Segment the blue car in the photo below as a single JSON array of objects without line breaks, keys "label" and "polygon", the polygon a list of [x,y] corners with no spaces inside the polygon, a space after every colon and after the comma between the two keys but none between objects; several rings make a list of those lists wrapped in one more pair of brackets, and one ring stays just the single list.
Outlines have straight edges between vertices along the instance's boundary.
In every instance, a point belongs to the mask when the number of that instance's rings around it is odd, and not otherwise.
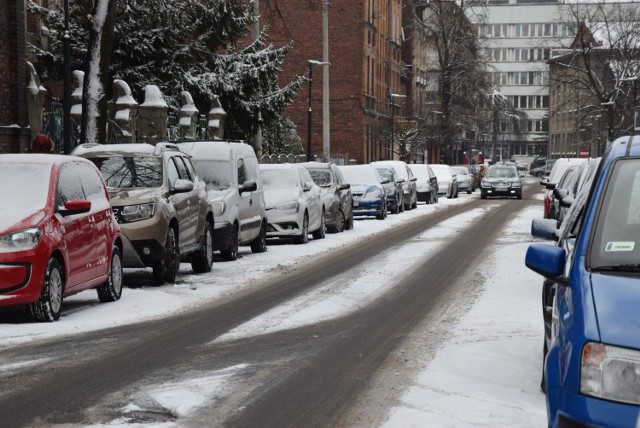
[{"label": "blue car", "polygon": [[386,194],[383,185],[389,179],[383,179],[373,165],[349,165],[347,166],[338,166],[346,182],[350,184],[353,198],[353,217],[374,216],[379,220],[383,220],[387,217]]},{"label": "blue car", "polygon": [[543,219],[532,223],[533,236],[555,239],[558,245],[539,243],[530,245],[526,255],[526,266],[546,277],[543,295],[543,313],[548,313],[544,350],[543,387],[547,395],[548,422],[550,427],[596,426],[619,427],[640,427],[640,137],[621,137],[614,141],[600,163],[591,183],[576,197],[559,228],[555,220]]}]

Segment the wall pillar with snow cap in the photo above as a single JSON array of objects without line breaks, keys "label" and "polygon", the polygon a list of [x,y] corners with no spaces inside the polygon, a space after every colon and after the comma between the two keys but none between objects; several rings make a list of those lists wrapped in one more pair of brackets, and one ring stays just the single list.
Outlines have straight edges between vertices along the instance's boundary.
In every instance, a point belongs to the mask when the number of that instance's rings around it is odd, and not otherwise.
[{"label": "wall pillar with snow cap", "polygon": [[187,91],[182,91],[181,96],[182,106],[179,113],[179,126],[185,139],[196,139],[197,135],[198,122],[199,118],[199,111],[196,107],[191,94]]},{"label": "wall pillar with snow cap", "polygon": [[132,97],[132,92],[128,84],[124,80],[116,79],[113,83],[113,93],[114,95],[109,107],[111,117],[120,129],[121,133],[120,139],[122,143],[135,143],[135,122],[139,103]]},{"label": "wall pillar with snow cap", "polygon": [[82,123],[82,100],[83,92],[84,72],[79,70],[74,70],[72,73],[72,84],[71,103],[70,114],[72,119],[76,125]]},{"label": "wall pillar with snow cap", "polygon": [[159,142],[167,140],[167,130],[168,106],[164,99],[160,90],[156,85],[147,85],[145,88],[145,99],[143,103],[139,105],[138,110],[139,114],[138,119],[138,135],[137,142],[142,143],[148,143],[154,145]]},{"label": "wall pillar with snow cap", "polygon": [[207,130],[207,134],[209,138],[216,139],[224,139],[224,124],[226,116],[226,112],[221,105],[217,95],[212,102],[212,107],[208,113]]},{"label": "wall pillar with snow cap", "polygon": [[[43,117],[43,109],[44,103],[47,93],[46,89],[42,85],[39,77],[32,63],[26,61],[27,75],[27,79],[26,92],[27,96],[30,133],[30,141],[33,141],[36,135],[42,133]],[[19,149],[22,151],[26,151],[27,147]]]}]

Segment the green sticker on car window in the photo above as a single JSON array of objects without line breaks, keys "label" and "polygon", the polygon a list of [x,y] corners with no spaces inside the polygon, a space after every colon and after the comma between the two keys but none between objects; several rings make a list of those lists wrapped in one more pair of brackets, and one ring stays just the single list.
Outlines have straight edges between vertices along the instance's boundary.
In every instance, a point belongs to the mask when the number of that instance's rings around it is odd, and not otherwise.
[{"label": "green sticker on car window", "polygon": [[635,241],[613,241],[607,243],[605,249],[606,252],[626,252],[633,251],[635,246]]}]

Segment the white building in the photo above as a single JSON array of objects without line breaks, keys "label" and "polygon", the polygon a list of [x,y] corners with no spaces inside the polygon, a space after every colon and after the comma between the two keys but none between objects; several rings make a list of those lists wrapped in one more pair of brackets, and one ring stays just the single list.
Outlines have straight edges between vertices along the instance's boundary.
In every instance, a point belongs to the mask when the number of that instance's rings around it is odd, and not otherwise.
[{"label": "white building", "polygon": [[495,139],[497,153],[493,154],[486,151],[493,147],[494,133],[485,134],[483,139],[485,143],[485,156],[505,160],[509,159],[514,155],[546,154],[548,141],[549,87],[548,67],[546,63],[551,49],[567,45],[574,37],[573,30],[561,22],[560,3],[554,0],[490,0],[483,9],[475,9],[476,16],[472,18],[478,25],[478,32],[488,63],[492,83],[511,103],[515,108],[526,113],[526,123],[520,124],[521,136],[511,135],[503,124]]}]

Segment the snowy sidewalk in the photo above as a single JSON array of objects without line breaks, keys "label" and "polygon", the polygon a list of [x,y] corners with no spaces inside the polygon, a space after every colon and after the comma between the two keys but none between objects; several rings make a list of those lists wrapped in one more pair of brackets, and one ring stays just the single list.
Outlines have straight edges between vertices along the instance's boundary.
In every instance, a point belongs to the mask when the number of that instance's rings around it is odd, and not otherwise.
[{"label": "snowy sidewalk", "polygon": [[526,210],[507,226],[498,244],[487,252],[488,258],[483,263],[486,280],[483,293],[479,300],[454,329],[451,338],[436,355],[423,372],[419,374],[414,385],[403,394],[400,406],[394,407],[383,427],[462,427],[469,426],[512,427],[543,427],[547,425],[545,398],[539,387],[542,361],[542,322],[540,305],[542,278],[525,267],[524,257],[531,238],[529,234],[531,219],[540,215],[538,206]]}]

